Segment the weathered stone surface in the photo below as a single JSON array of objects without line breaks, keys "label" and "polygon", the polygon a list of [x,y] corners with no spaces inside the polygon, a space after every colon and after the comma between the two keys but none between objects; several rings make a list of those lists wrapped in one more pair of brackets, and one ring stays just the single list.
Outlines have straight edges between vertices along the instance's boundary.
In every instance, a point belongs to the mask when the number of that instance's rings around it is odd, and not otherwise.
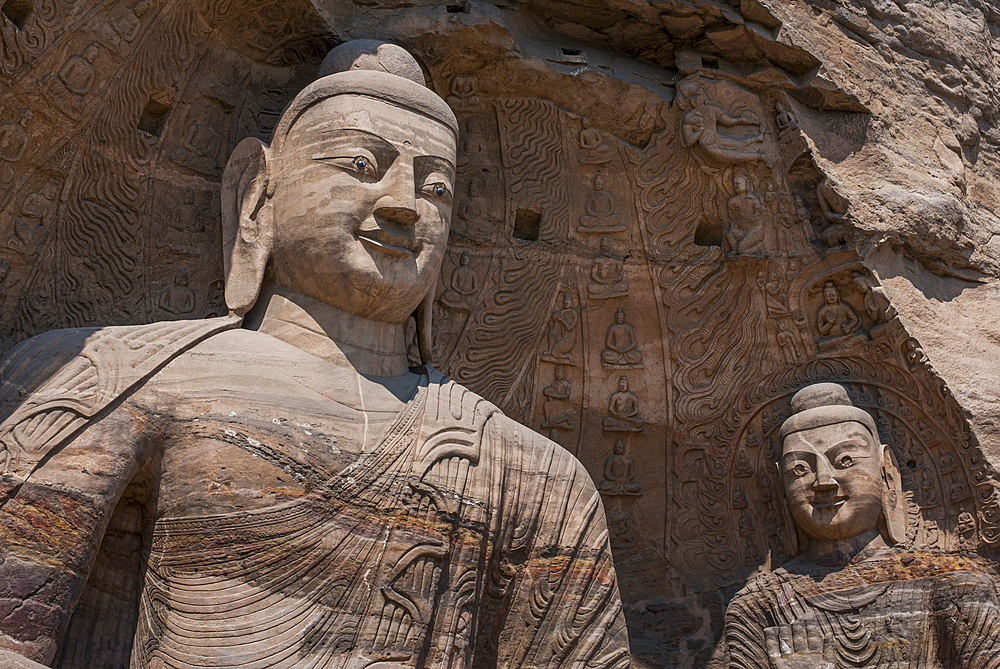
[{"label": "weathered stone surface", "polygon": [[[84,3],[77,0],[8,0],[3,6],[0,110],[0,320],[5,346],[53,328],[150,322],[224,315],[221,173],[234,148],[248,136],[268,142],[283,108],[311,80],[329,47],[352,38],[381,38],[413,51],[428,83],[451,107],[460,123],[454,213],[435,302],[430,352],[436,366],[522,423],[554,439],[579,458],[603,494],[636,667],[725,666],[724,615],[733,594],[759,572],[772,573],[791,558],[797,543],[776,470],[780,428],[793,393],[811,382],[836,381],[875,419],[881,441],[895,449],[910,510],[904,550],[916,555],[978,551],[991,571],[999,537],[995,466],[1000,456],[1000,326],[997,317],[1000,223],[997,218],[997,9],[991,2],[687,2],[637,0],[396,2],[210,0]],[[37,361],[22,384],[29,395],[60,366]],[[108,556],[124,556],[141,520],[121,525]],[[413,365],[420,362],[419,327],[410,320],[403,344]],[[52,425],[70,435],[84,418],[70,411]],[[80,596],[98,610],[104,600],[89,591]]]}]

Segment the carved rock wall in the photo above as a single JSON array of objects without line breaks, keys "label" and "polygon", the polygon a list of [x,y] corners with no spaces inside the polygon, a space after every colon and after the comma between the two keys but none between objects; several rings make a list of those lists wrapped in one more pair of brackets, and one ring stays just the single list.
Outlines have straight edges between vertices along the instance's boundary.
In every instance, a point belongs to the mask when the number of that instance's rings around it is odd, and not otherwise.
[{"label": "carved rock wall", "polygon": [[430,83],[454,108],[463,130],[451,241],[436,301],[434,355],[438,367],[580,457],[604,494],[636,667],[720,666],[722,618],[730,596],[757,570],[777,567],[797,550],[775,469],[778,429],[795,389],[815,380],[844,383],[856,404],[871,411],[899,459],[910,508],[909,540],[914,547],[993,553],[1000,538],[996,475],[999,326],[996,317],[1000,223],[992,212],[997,168],[996,10],[987,3],[708,2],[630,1],[415,2],[266,0],[5,0],[0,31],[0,333],[4,347],[54,327],[135,323],[222,313],[219,184],[228,153],[245,136],[268,138],[282,110],[332,45],[357,36],[394,40],[418,56]]}]

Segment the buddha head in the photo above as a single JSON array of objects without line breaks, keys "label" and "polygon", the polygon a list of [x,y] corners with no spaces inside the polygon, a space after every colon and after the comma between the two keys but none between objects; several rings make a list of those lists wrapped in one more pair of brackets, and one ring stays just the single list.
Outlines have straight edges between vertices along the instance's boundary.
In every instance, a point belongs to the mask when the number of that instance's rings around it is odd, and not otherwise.
[{"label": "buddha head", "polygon": [[905,540],[906,504],[902,494],[898,465],[891,449],[880,442],[874,420],[867,412],[853,405],[845,389],[835,383],[816,383],[798,391],[791,400],[792,415],[779,428],[782,446],[779,467],[790,512],[802,539],[824,541],[845,541],[878,529],[888,545]]},{"label": "buddha head", "polygon": [[372,40],[357,40],[336,47],[321,63],[318,79],[301,91],[283,112],[269,146],[255,138],[244,139],[234,150],[224,172],[222,195],[227,307],[239,316],[252,308],[264,283],[298,292],[349,314],[376,321],[401,325],[417,310],[422,353],[429,360],[430,306],[448,235],[452,206],[458,126],[454,114],[442,99],[425,86],[422,71],[413,57],[401,47]]},{"label": "buddha head", "polygon": [[619,324],[623,324],[625,320],[625,317],[623,309],[619,308],[616,313],[616,322]]},{"label": "buddha head", "polygon": [[824,300],[827,304],[832,305],[837,304],[840,300],[840,295],[839,290],[832,281],[827,281],[824,286],[823,292]]}]

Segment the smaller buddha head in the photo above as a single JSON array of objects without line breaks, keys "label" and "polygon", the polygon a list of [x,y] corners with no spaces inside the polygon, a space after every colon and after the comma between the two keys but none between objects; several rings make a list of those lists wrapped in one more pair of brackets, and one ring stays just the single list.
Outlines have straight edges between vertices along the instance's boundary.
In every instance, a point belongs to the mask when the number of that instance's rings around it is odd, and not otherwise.
[{"label": "smaller buddha head", "polygon": [[840,294],[838,289],[833,281],[827,281],[824,286],[823,293],[825,302],[830,305],[837,304],[840,300]]},{"label": "smaller buddha head", "polygon": [[623,324],[625,320],[625,315],[623,309],[619,308],[616,313],[616,322],[619,324]]},{"label": "smaller buddha head", "polygon": [[747,192],[748,188],[746,177],[741,175],[737,175],[733,177],[733,184],[734,188],[737,193],[742,194]]},{"label": "smaller buddha head", "polygon": [[94,42],[87,46],[83,53],[83,58],[89,63],[93,64],[96,60],[99,55],[99,48],[98,43]]},{"label": "smaller buddha head", "polygon": [[190,206],[194,204],[195,195],[193,188],[187,188],[185,195],[185,204]]},{"label": "smaller buddha head", "polygon": [[629,388],[629,383],[627,377],[623,375],[619,378],[618,388],[620,392],[628,392]]},{"label": "smaller buddha head", "polygon": [[600,252],[603,254],[611,254],[611,244],[610,240],[606,237],[602,236],[600,240]]},{"label": "smaller buddha head", "polygon": [[176,273],[174,279],[174,285],[181,287],[186,287],[189,282],[189,277],[187,272],[183,269],[179,269]]},{"label": "smaller buddha head", "polygon": [[624,441],[619,437],[614,444],[614,453],[617,455],[623,455],[625,451],[625,446]]},{"label": "smaller buddha head", "polygon": [[799,390],[791,399],[791,415],[780,427],[780,436],[782,445],[779,468],[792,518],[801,535],[808,539],[827,541],[847,540],[878,528],[888,544],[905,540],[906,518],[906,503],[903,497],[898,466],[892,450],[880,441],[874,420],[866,411],[853,405],[845,389],[835,383],[817,383]]},{"label": "smaller buddha head", "polygon": [[460,256],[459,261],[460,265],[464,267],[469,265],[470,259],[468,251],[463,251]]},{"label": "smaller buddha head", "polygon": [[604,189],[604,182],[602,174],[599,171],[595,176],[593,182],[593,187],[595,191],[600,191]]},{"label": "smaller buddha head", "polygon": [[562,304],[564,309],[571,309],[573,305],[572,295],[568,291],[563,293]]}]

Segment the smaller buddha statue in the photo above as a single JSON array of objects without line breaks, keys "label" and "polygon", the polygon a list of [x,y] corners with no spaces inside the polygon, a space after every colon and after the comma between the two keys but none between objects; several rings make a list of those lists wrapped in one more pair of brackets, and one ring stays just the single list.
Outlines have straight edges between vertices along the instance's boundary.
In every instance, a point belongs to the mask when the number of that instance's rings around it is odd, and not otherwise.
[{"label": "smaller buddha statue", "polygon": [[158,299],[157,305],[163,310],[174,315],[192,314],[195,308],[195,295],[192,289],[188,286],[189,276],[183,268],[176,272],[173,283],[162,291]]},{"label": "smaller buddha statue", "polygon": [[553,383],[543,389],[543,394],[550,399],[559,399],[564,400],[570,397],[572,387],[570,382],[566,376],[564,366],[558,364],[554,366],[553,377]]},{"label": "smaller buddha statue", "polygon": [[861,328],[861,320],[855,310],[850,305],[843,302],[839,290],[833,281],[827,281],[823,288],[824,303],[817,312],[817,320],[820,337],[817,343],[820,352],[828,352],[836,349],[854,346],[867,341],[867,332]]},{"label": "smaller buddha statue", "polygon": [[615,205],[614,198],[610,191],[606,190],[602,174],[596,173],[593,182],[593,191],[588,194],[585,204],[585,213],[580,216],[578,230],[582,232],[594,233],[605,232],[616,232],[625,230],[625,226],[621,221],[621,216],[615,212]]},{"label": "smaller buddha statue", "polygon": [[450,87],[450,94],[445,98],[448,105],[454,107],[468,107],[478,105],[480,101],[477,91],[476,81],[474,75],[470,74],[458,74],[452,80]]},{"label": "smaller buddha statue", "polygon": [[610,396],[608,404],[608,415],[601,420],[604,431],[617,431],[642,432],[644,423],[640,416],[641,408],[639,400],[635,393],[629,390],[628,378],[624,375],[619,378],[618,390]]},{"label": "smaller buddha statue", "polygon": [[747,478],[753,476],[754,473],[752,465],[744,449],[741,449],[736,460],[733,475],[737,478]]},{"label": "smaller buddha statue", "polygon": [[602,237],[600,243],[600,254],[593,259],[590,273],[592,281],[587,284],[588,297],[592,299],[606,299],[616,297],[622,297],[628,295],[628,284],[624,275],[624,264],[621,259],[612,253],[610,241],[607,237]]},{"label": "smaller buddha statue", "polygon": [[605,142],[599,130],[591,126],[587,117],[581,119],[582,127],[579,137],[580,150],[577,151],[577,159],[580,164],[602,164],[610,162],[613,156],[612,150]]},{"label": "smaller buddha statue", "polygon": [[161,243],[176,253],[192,255],[198,253],[201,243],[208,240],[205,233],[204,215],[201,209],[195,205],[195,191],[191,188],[187,188],[184,201],[176,206],[171,217],[169,227],[160,239]]},{"label": "smaller buddha statue", "polygon": [[[798,556],[773,571],[760,573],[732,598],[727,610],[724,633],[729,667],[741,669],[825,669],[856,667],[871,669],[937,669],[993,666],[1000,655],[1000,619],[995,582],[976,559],[929,550],[913,550],[900,545],[907,541],[908,505],[894,451],[881,441],[872,415],[854,405],[843,385],[819,382],[802,389],[791,398],[791,416],[780,426],[781,453],[778,465],[790,517],[796,529]],[[934,521],[924,520],[920,529],[928,546],[940,533]],[[964,520],[970,544],[974,541],[974,519],[970,513]]]},{"label": "smaller buddha statue", "polygon": [[733,185],[736,192],[727,202],[727,208],[729,215],[729,226],[725,234],[729,253],[740,255],[760,255],[763,251],[764,234],[760,221],[763,211],[763,205],[757,195],[749,192],[748,179],[742,175],[736,175],[733,179]]},{"label": "smaller buddha statue", "polygon": [[541,425],[542,429],[563,429],[570,430],[575,429],[574,420],[575,413],[566,401],[570,398],[572,387],[571,383],[566,376],[564,366],[558,364],[554,366],[553,383],[542,390],[547,399],[543,404],[544,421]]},{"label": "smaller buddha statue", "polygon": [[633,326],[625,321],[625,315],[623,309],[619,308],[616,313],[615,320],[607,329],[606,338],[606,348],[601,354],[603,366],[614,368],[642,368],[642,354],[637,348],[637,342]]},{"label": "smaller buddha statue", "polygon": [[460,310],[468,310],[479,287],[479,281],[476,272],[469,266],[470,258],[468,251],[461,251],[459,262],[451,274],[450,287],[443,292],[439,300],[443,306]]},{"label": "smaller buddha statue", "polygon": [[614,495],[636,495],[641,494],[640,484],[635,481],[635,468],[633,459],[625,454],[625,443],[620,437],[614,444],[614,453],[607,458],[604,467],[604,478],[598,485],[599,491],[605,494]]},{"label": "smaller buddha statue", "polygon": [[774,106],[776,115],[775,119],[779,130],[779,139],[785,139],[787,135],[799,127],[798,122],[794,114],[783,104],[778,100]]},{"label": "smaller buddha statue", "polygon": [[568,292],[563,292],[562,309],[555,311],[550,318],[549,329],[547,335],[549,348],[542,353],[542,359],[551,362],[562,364],[574,364],[572,353],[577,338],[576,327],[579,320],[579,314],[573,307],[572,295]]}]

